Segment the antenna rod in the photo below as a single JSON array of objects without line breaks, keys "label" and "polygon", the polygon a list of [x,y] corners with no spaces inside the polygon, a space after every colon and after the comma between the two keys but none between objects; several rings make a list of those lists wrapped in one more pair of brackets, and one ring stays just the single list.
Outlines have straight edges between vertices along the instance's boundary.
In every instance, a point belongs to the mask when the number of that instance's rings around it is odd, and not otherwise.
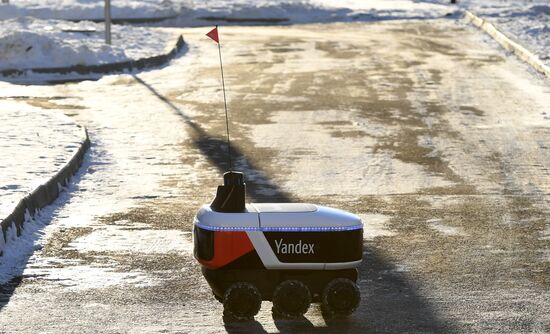
[{"label": "antenna rod", "polygon": [[[230,173],[232,170],[232,164],[231,155],[230,142],[229,129],[228,116],[227,105],[225,88],[224,77],[222,60],[221,51],[221,45],[222,44],[218,43],[219,54],[221,73],[222,80],[223,94],[224,100],[225,114],[226,122],[227,142],[228,154],[229,168]],[[218,27],[216,24],[216,28]]]}]

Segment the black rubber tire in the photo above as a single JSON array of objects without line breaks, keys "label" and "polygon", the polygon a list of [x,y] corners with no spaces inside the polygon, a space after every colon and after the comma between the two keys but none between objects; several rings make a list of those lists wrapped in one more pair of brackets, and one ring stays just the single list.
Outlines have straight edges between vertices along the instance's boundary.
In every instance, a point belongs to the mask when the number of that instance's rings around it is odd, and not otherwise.
[{"label": "black rubber tire", "polygon": [[281,283],[275,288],[272,301],[273,303],[273,310],[275,314],[290,318],[296,318],[301,316],[306,313],[310,306],[312,298],[309,288],[303,283],[297,280],[286,280]]},{"label": "black rubber tire", "polygon": [[322,297],[322,304],[323,310],[334,316],[348,316],[354,312],[359,305],[361,299],[359,290],[356,284],[352,281],[346,278],[337,278],[327,284],[324,289]]},{"label": "black rubber tire", "polygon": [[237,282],[229,287],[225,292],[223,300],[224,310],[224,315],[234,318],[236,320],[243,321],[252,319],[259,311],[261,307],[262,298],[258,289],[250,283],[246,282]]}]

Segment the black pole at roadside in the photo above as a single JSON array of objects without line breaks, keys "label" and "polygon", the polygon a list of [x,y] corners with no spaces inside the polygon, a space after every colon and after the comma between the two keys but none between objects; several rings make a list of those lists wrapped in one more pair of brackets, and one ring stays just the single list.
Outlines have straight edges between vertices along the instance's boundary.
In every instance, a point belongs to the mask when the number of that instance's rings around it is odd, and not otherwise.
[{"label": "black pole at roadside", "polygon": [[104,9],[105,30],[105,43],[109,45],[111,45],[111,0],[105,0]]}]

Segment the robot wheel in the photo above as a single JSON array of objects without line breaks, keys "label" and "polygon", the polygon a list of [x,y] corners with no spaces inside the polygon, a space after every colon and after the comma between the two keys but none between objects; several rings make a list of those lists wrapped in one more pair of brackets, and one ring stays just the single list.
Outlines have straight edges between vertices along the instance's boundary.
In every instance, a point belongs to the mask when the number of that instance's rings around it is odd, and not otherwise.
[{"label": "robot wheel", "polygon": [[285,280],[276,287],[273,293],[273,310],[275,314],[290,318],[296,318],[301,316],[307,312],[312,301],[312,297],[309,288],[302,282],[298,280]]},{"label": "robot wheel", "polygon": [[224,315],[240,321],[250,320],[258,313],[261,307],[262,297],[259,290],[252,284],[247,282],[238,282],[231,285],[225,292],[223,299],[224,311]]},{"label": "robot wheel", "polygon": [[322,307],[324,311],[333,316],[347,316],[354,312],[358,306],[360,301],[360,293],[356,284],[348,278],[336,278],[329,282],[324,288],[322,296]]}]

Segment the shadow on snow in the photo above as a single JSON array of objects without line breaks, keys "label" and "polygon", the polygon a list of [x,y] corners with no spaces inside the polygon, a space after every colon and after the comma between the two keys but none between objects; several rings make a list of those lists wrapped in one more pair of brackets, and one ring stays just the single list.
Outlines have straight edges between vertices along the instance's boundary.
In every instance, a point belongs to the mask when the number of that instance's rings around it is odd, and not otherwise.
[{"label": "shadow on snow", "polygon": [[[0,280],[3,274],[10,279],[4,282],[0,281],[0,312],[9,302],[16,289],[23,281],[25,277],[23,273],[34,251],[36,243],[43,235],[43,230],[51,221],[58,211],[63,209],[64,206],[70,202],[71,193],[79,190],[79,182],[85,174],[89,167],[93,166],[94,164],[90,157],[94,149],[93,144],[85,154],[82,164],[79,169],[53,203],[41,209],[32,219],[24,222],[21,236],[13,242],[19,244],[14,254],[7,252],[0,258]],[[10,255],[16,255],[9,259]]]}]

